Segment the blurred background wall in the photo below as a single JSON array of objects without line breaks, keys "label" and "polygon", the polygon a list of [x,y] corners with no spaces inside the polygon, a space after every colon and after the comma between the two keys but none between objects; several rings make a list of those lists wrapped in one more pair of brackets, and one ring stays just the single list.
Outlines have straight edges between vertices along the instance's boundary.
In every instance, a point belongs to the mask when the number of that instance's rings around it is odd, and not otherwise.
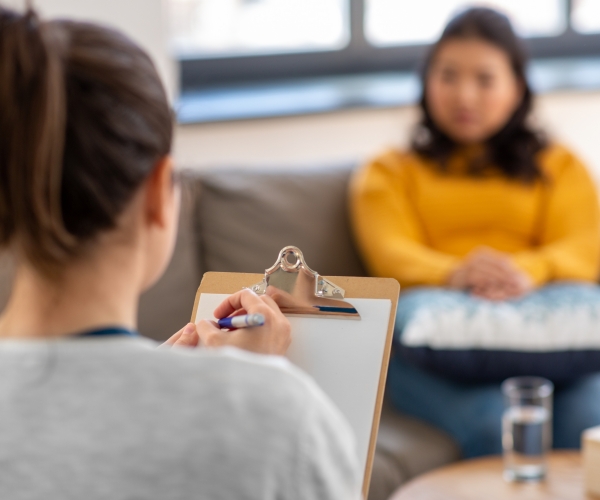
[{"label": "blurred background wall", "polygon": [[[426,0],[416,3],[399,0],[36,0],[32,4],[46,16],[66,16],[97,21],[122,29],[149,51],[156,63],[177,109],[179,91],[194,91],[194,85],[217,88],[243,85],[243,80],[280,79],[287,74],[305,76],[368,70],[412,69],[428,44],[436,38],[452,11],[469,3],[462,0]],[[233,165],[248,168],[265,168],[319,163],[360,162],[388,146],[405,146],[418,113],[412,104],[382,107],[358,107],[321,113],[248,120],[211,121],[197,124],[178,125],[174,153],[178,166],[199,169]],[[600,0],[495,0],[482,3],[506,9],[521,33],[528,37],[534,55],[571,57],[580,53],[599,56]],[[538,97],[536,115],[539,122],[558,140],[572,147],[587,163],[600,183],[600,83],[597,88],[548,90]],[[315,63],[307,66],[298,52],[316,51]],[[244,67],[244,56],[256,56],[256,69]],[[4,5],[22,7],[26,0],[0,0]],[[240,73],[228,71],[241,65]],[[188,61],[199,59],[198,68]]]},{"label": "blurred background wall", "polygon": [[[320,162],[361,161],[386,147],[406,144],[419,112],[412,105],[393,109],[367,109],[349,110],[321,115],[303,116],[238,122],[179,126],[177,135],[175,155],[180,165],[201,168],[233,164],[244,167],[276,167],[294,163],[299,165]],[[570,146],[585,160],[600,184],[600,91],[561,91],[545,93],[537,99],[537,119],[559,141]]]},{"label": "blurred background wall", "polygon": [[[113,26],[125,32],[148,51],[152,56],[159,71],[172,98],[176,97],[178,88],[177,65],[172,53],[169,48],[168,35],[168,2],[161,0],[34,0],[30,2],[42,15],[50,17],[66,17],[92,21]],[[21,9],[27,4],[27,0],[0,0],[0,4],[10,7]]]}]

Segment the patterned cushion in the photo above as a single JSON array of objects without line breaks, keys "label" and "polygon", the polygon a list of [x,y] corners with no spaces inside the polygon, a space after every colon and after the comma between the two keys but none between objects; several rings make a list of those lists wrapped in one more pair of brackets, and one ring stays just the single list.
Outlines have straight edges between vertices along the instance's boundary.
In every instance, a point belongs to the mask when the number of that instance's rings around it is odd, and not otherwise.
[{"label": "patterned cushion", "polygon": [[432,288],[416,289],[402,294],[399,303],[396,330],[397,348],[406,359],[427,370],[462,381],[499,381],[510,376],[525,375],[543,376],[557,382],[568,381],[583,375],[600,370],[600,286],[578,283],[561,283],[547,286],[519,300],[503,302],[492,302],[476,298],[461,292]]}]

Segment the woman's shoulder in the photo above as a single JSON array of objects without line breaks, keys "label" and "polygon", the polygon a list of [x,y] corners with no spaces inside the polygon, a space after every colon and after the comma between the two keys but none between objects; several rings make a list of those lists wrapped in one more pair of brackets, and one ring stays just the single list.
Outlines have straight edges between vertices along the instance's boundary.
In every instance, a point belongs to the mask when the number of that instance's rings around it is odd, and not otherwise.
[{"label": "woman's shoulder", "polygon": [[312,379],[283,357],[257,354],[231,347],[225,347],[218,349],[175,349],[168,352],[158,350],[156,354],[167,357],[176,378],[180,376],[186,377],[185,371],[191,377],[206,375],[201,384],[213,385],[216,392],[233,390],[244,392],[250,396],[249,402],[259,402],[262,398],[257,396],[257,392],[270,401],[262,401],[270,405],[274,402],[270,399],[285,398],[289,404],[293,401],[301,406],[320,395],[320,391]]},{"label": "woman's shoulder", "polygon": [[[140,444],[141,452],[150,457],[158,456],[163,450],[184,457],[201,470],[188,479],[190,484],[219,485],[234,498],[239,498],[238,490],[259,477],[263,480],[281,482],[281,489],[292,486],[298,467],[308,467],[341,454],[344,461],[353,464],[354,441],[349,425],[315,382],[284,358],[255,354],[230,347],[214,349],[170,348],[161,349],[145,339],[62,343],[62,348],[52,347],[54,377],[46,377],[52,385],[46,393],[56,398],[59,386],[68,391],[70,400],[85,400],[97,420],[106,414],[104,408],[110,408],[112,422],[134,422],[139,436],[154,436]],[[252,457],[241,470],[234,469],[239,466],[240,458]],[[224,475],[223,470],[235,470],[235,481]],[[311,448],[308,442],[319,441]],[[215,461],[215,449],[219,459]]]},{"label": "woman's shoulder", "polygon": [[543,171],[552,178],[557,178],[566,174],[579,172],[585,174],[589,173],[587,167],[573,151],[565,145],[558,143],[551,143],[538,153],[538,158],[539,164]]},{"label": "woman's shoulder", "polygon": [[[184,405],[196,419],[239,428],[250,428],[252,433],[268,435],[268,440],[291,442],[299,438],[307,439],[309,434],[325,432],[330,435],[330,446],[353,446],[352,432],[348,423],[339,410],[312,378],[283,357],[256,354],[230,347],[200,352],[186,349],[170,353],[172,364],[174,380],[187,380],[187,394],[183,399],[177,398],[172,402]],[[211,410],[197,402],[201,400],[211,402]],[[249,423],[249,415],[260,415],[260,419]],[[224,413],[222,408],[230,408]],[[231,406],[232,399],[236,404]]]},{"label": "woman's shoulder", "polygon": [[396,171],[421,167],[425,162],[420,156],[413,151],[395,148],[389,148],[376,155],[367,162],[367,167],[385,169],[391,171]]},{"label": "woman's shoulder", "polygon": [[[60,349],[61,361],[60,366],[66,378],[75,378],[81,370],[82,359],[92,358],[96,367],[111,365],[111,378],[134,382],[138,393],[156,393],[158,399],[184,406],[204,394],[216,400],[237,393],[244,396],[245,405],[259,404],[270,405],[280,397],[301,407],[313,398],[318,389],[310,378],[284,358],[257,354],[230,347],[217,349],[161,348],[153,341],[138,337],[106,341],[94,340],[63,342]],[[95,384],[99,381],[89,369],[90,380],[81,380],[81,384]],[[114,385],[115,391],[119,392],[121,385]]]},{"label": "woman's shoulder", "polygon": [[399,182],[409,179],[415,175],[425,167],[426,162],[419,156],[415,153],[409,150],[395,149],[388,149],[383,151],[369,160],[358,170],[356,182],[360,184],[368,184],[370,179],[378,179],[388,181],[392,183]]},{"label": "woman's shoulder", "polygon": [[[155,414],[158,422],[175,409],[182,419],[218,425],[219,422],[237,425],[251,414],[264,416],[261,422],[255,422],[257,429],[267,427],[277,429],[280,435],[295,435],[295,429],[313,415],[320,415],[321,420],[344,428],[345,422],[333,404],[310,377],[283,357],[256,354],[231,347],[215,349],[157,348],[157,343],[140,338],[109,341],[63,342],[59,354],[60,380],[77,380],[75,390],[82,392],[110,392],[111,401],[119,402],[123,413],[133,413],[150,399],[157,403]],[[110,366],[110,373],[106,372],[106,366]],[[181,421],[182,426],[191,423]]]},{"label": "woman's shoulder", "polygon": [[[231,347],[210,350],[178,349],[170,354],[175,378],[181,381],[180,377],[198,380],[203,392],[210,391],[216,399],[229,398],[231,394],[236,394],[240,402],[256,411],[268,412],[271,424],[283,428],[296,426],[301,416],[307,412],[315,412],[327,420],[342,420],[335,407],[312,378],[283,357],[257,354]],[[189,388],[194,391],[194,387]]]}]

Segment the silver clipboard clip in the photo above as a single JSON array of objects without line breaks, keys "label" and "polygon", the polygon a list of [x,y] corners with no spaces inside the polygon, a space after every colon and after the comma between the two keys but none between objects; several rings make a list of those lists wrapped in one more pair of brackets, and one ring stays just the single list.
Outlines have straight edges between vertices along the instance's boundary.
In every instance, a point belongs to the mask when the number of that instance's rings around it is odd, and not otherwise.
[{"label": "silver clipboard clip", "polygon": [[294,246],[287,246],[281,250],[275,264],[265,271],[265,276],[262,281],[249,288],[259,295],[269,294],[275,299],[284,314],[328,316],[344,316],[356,318],[360,318],[358,311],[350,304],[344,300],[345,290],[319,275],[318,273],[309,268],[305,261],[301,250]]}]

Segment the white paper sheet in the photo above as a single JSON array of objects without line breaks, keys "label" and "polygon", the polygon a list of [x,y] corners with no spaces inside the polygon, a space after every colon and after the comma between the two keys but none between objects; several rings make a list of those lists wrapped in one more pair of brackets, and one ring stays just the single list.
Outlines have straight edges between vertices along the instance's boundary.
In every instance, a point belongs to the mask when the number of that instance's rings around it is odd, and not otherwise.
[{"label": "white paper sheet", "polygon": [[[331,398],[348,420],[355,433],[358,455],[364,471],[366,466],[372,426],[391,307],[391,301],[386,299],[345,299],[359,311],[361,319],[289,317],[292,327],[292,343],[288,352],[289,359],[296,365],[312,376],[324,391]],[[196,319],[214,319],[213,312],[215,308],[227,295],[223,294],[201,294]]]}]

